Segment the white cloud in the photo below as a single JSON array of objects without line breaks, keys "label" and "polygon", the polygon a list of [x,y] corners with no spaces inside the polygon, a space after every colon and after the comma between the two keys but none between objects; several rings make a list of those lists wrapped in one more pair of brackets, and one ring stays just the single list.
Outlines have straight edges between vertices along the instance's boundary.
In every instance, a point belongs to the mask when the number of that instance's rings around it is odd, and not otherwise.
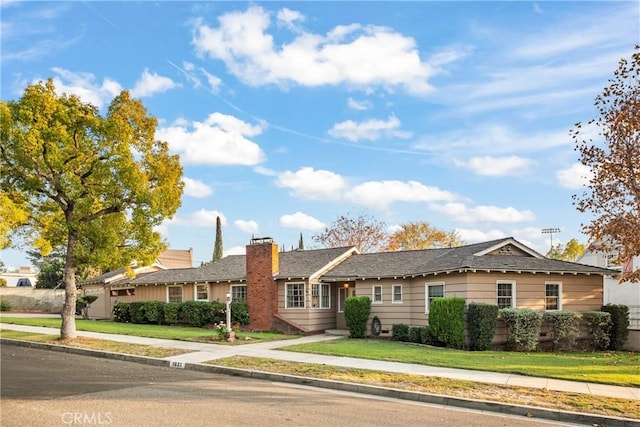
[{"label": "white cloud", "polygon": [[523,175],[528,173],[533,164],[532,160],[516,156],[502,157],[481,156],[483,157],[473,157],[466,161],[453,160],[457,166],[472,170],[476,174],[488,176],[496,176]]},{"label": "white cloud", "polygon": [[372,108],[373,106],[372,102],[367,100],[359,101],[349,96],[348,101],[348,107],[355,110],[367,110]]},{"label": "white cloud", "polygon": [[218,211],[201,209],[188,215],[183,215],[175,216],[172,220],[168,221],[168,225],[190,226],[195,227],[202,227],[211,228],[216,226],[216,218],[220,216],[221,225],[226,225],[227,221],[225,216]]},{"label": "white cloud", "polygon": [[223,250],[223,256],[236,255],[242,255],[246,254],[246,247],[244,246],[236,246],[232,247],[227,250]]},{"label": "white cloud", "polygon": [[309,230],[318,230],[323,229],[326,225],[322,222],[313,217],[298,211],[293,214],[287,214],[280,217],[280,226],[288,228],[293,228]]},{"label": "white cloud", "polygon": [[56,75],[53,79],[57,94],[65,93],[69,95],[73,94],[79,97],[83,102],[87,102],[99,108],[109,102],[122,91],[121,85],[112,79],[105,78],[101,84],[96,83],[95,75],[91,73],[76,73],[57,67],[51,69]]},{"label": "white cloud", "polygon": [[191,197],[198,198],[205,198],[213,194],[213,189],[209,186],[201,181],[193,179],[187,177],[183,177],[184,187],[184,194]]},{"label": "white cloud", "polygon": [[474,243],[492,240],[499,239],[507,237],[506,234],[499,230],[495,229],[490,230],[486,231],[475,229],[456,228],[455,230],[463,241],[469,244]]},{"label": "white cloud", "polygon": [[291,189],[291,194],[298,197],[315,200],[339,200],[341,192],[345,187],[345,182],[341,176],[332,172],[325,170],[315,170],[311,167],[304,167],[295,172],[287,171],[279,174],[276,183],[277,186]]},{"label": "white cloud", "polygon": [[[329,31],[326,35],[295,31],[295,37],[288,43],[280,43],[276,46],[272,35],[267,32],[271,22],[270,14],[261,7],[253,6],[242,12],[231,12],[218,17],[219,26],[213,27],[201,21],[195,23],[192,42],[199,54],[223,61],[229,71],[247,83],[256,86],[268,84],[286,85],[291,83],[306,86],[315,86],[344,84],[365,89],[373,86],[391,90],[399,88],[411,94],[423,95],[433,90],[427,81],[434,73],[433,68],[421,59],[419,50],[414,39],[403,35],[385,27],[356,25],[339,26]],[[278,17],[281,23],[293,24],[304,20],[304,16],[297,12],[287,9],[279,12]]]},{"label": "white cloud", "polygon": [[579,189],[588,186],[594,175],[593,171],[587,166],[580,163],[574,163],[568,168],[556,171],[556,178],[558,182],[562,187],[570,189]]},{"label": "white cloud", "polygon": [[495,206],[482,205],[470,208],[463,204],[453,202],[440,205],[434,203],[430,206],[433,210],[441,212],[456,221],[468,223],[481,222],[514,223],[535,220],[535,214],[529,210],[520,211],[512,207],[503,208]]},{"label": "white cloud", "polygon": [[252,220],[247,221],[243,220],[236,220],[235,222],[234,220],[234,225],[240,229],[242,231],[248,233],[257,233],[259,230],[258,223]]},{"label": "white cloud", "polygon": [[277,12],[277,22],[278,26],[285,27],[293,31],[298,31],[296,26],[296,22],[305,22],[305,17],[300,12],[292,10],[287,8],[284,8]]},{"label": "white cloud", "polygon": [[394,116],[390,116],[387,121],[374,119],[369,120],[359,123],[350,120],[335,124],[328,132],[332,137],[346,139],[356,142],[363,139],[370,140],[377,140],[383,137],[390,138],[410,138],[413,133],[400,130],[401,124],[399,120]]},{"label": "white cloud", "polygon": [[203,122],[194,121],[190,127],[182,124],[175,124],[171,126],[158,129],[156,136],[160,139],[168,142],[171,149],[179,154],[183,163],[194,164],[221,165],[245,165],[249,166],[258,164],[264,161],[265,155],[257,144],[244,137],[258,136],[263,130],[260,126],[253,126],[232,116],[217,113],[213,113]]},{"label": "white cloud", "polygon": [[154,72],[149,72],[149,70],[145,69],[140,77],[136,82],[134,86],[131,90],[131,95],[136,98],[152,96],[157,93],[161,93],[179,86],[174,81],[167,77],[161,76]]},{"label": "white cloud", "polygon": [[344,198],[350,201],[367,207],[381,209],[386,209],[391,203],[399,201],[404,202],[422,202],[445,201],[451,201],[455,199],[455,195],[451,193],[432,186],[427,186],[419,182],[413,181],[404,182],[395,180],[387,180],[383,181],[369,181],[356,186],[347,192]]}]

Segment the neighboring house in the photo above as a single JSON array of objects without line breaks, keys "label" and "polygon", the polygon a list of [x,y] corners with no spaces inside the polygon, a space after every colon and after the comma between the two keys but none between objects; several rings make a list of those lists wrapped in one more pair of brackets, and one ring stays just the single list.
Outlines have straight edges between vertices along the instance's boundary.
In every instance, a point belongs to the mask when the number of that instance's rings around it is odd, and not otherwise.
[{"label": "neighboring house", "polygon": [[19,283],[22,288],[27,279],[31,286],[29,287],[35,287],[36,283],[37,283],[38,273],[32,270],[30,266],[22,266],[24,267],[19,267],[16,271],[0,273],[0,278],[5,279],[7,283],[7,287],[17,287]]},{"label": "neighboring house", "polygon": [[394,322],[422,326],[428,323],[429,302],[435,297],[454,296],[465,298],[467,302],[483,302],[503,307],[525,307],[537,310],[567,310],[580,311],[599,310],[603,302],[603,277],[616,272],[609,269],[547,258],[512,238],[508,238],[453,248],[359,254],[354,247],[278,252],[278,246],[270,238],[254,239],[246,249],[246,255],[232,255],[198,268],[157,271],[138,275],[135,279],[122,281],[110,286],[112,296],[116,287],[119,295],[110,302],[155,300],[166,301],[209,300],[225,301],[226,292],[231,292],[234,300],[248,302],[252,330],[275,330],[314,333],[337,328],[346,329],[343,308],[346,297],[365,295],[372,299],[372,316],[378,316],[383,330],[390,330]]},{"label": "neighboring house", "polygon": [[[629,336],[625,348],[629,350],[640,351],[640,283],[636,282],[624,282],[620,283],[617,277],[605,276],[604,283],[603,304],[621,304],[629,307]],[[584,264],[614,269],[618,271],[622,271],[623,266],[612,264],[612,256],[603,252],[593,251],[586,250],[581,256],[578,261]],[[626,267],[633,269],[640,268],[640,257],[634,257]]]},{"label": "neighboring house", "polygon": [[112,314],[113,304],[112,299],[129,295],[134,292],[133,288],[122,285],[127,283],[135,277],[139,275],[155,271],[163,271],[169,269],[189,268],[193,266],[192,257],[193,253],[192,249],[186,250],[172,250],[170,249],[159,255],[157,259],[153,264],[146,266],[138,266],[134,264],[128,268],[123,268],[102,274],[95,277],[84,280],[79,283],[84,295],[97,295],[98,299],[90,306],[90,317],[95,318],[110,318]]}]

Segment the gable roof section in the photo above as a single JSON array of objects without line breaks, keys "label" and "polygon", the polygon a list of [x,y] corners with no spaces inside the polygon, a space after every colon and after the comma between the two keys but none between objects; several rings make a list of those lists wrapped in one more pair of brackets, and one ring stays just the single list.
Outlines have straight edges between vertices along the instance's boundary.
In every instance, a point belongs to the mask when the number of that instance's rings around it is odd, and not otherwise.
[{"label": "gable roof section", "polygon": [[184,250],[168,249],[159,255],[157,261],[161,266],[168,269],[179,268],[193,268],[193,261],[192,259],[193,253],[192,249]]},{"label": "gable roof section", "polygon": [[316,278],[336,265],[349,256],[357,252],[356,247],[341,247],[337,248],[332,248],[308,250],[296,250],[289,252],[284,252],[279,254],[279,271],[275,278],[283,279],[302,278],[300,279],[312,278]]},{"label": "gable roof section", "polygon": [[471,272],[484,271],[574,274],[589,274],[608,275],[615,274],[615,271],[601,268],[547,258],[512,238],[498,240],[457,247],[381,253],[362,254],[354,255],[323,276],[322,280],[327,282],[376,278],[401,278],[432,275],[456,272]]}]

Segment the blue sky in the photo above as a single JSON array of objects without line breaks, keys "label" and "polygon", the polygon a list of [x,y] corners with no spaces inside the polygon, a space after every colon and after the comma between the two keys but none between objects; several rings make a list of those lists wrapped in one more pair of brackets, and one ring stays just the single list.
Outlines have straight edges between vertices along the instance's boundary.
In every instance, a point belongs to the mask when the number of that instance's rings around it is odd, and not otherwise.
[{"label": "blue sky", "polygon": [[[593,101],[606,85],[621,57],[629,57],[640,38],[640,2],[618,2],[234,2],[25,2],[1,1],[1,99],[18,99],[27,84],[52,77],[59,91],[76,94],[103,109],[121,89],[129,89],[159,121],[156,137],[167,141],[184,166],[185,191],[179,212],[160,229],[173,249],[194,249],[194,264],[211,259],[217,215],[222,218],[224,254],[241,253],[252,236],[270,236],[287,249],[296,245],[301,232],[307,248],[315,246],[312,237],[342,214],[367,214],[393,228],[407,221],[427,221],[439,228],[457,231],[467,243],[512,236],[544,253],[549,249],[549,235],[542,235],[541,228],[559,227],[553,243],[575,238],[586,243],[580,227],[590,218],[574,209],[572,198],[590,174],[580,166],[569,133],[575,123],[596,117]],[[3,250],[0,255],[9,268],[29,264],[19,250]]]}]

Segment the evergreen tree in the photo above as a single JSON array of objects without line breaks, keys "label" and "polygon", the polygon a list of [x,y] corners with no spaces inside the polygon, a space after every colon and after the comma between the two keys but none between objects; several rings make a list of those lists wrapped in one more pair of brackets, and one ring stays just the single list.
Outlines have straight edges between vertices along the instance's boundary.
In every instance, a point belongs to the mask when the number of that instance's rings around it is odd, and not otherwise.
[{"label": "evergreen tree", "polygon": [[221,259],[223,256],[223,247],[222,238],[221,221],[219,215],[216,220],[216,234],[213,254],[212,257],[213,261]]},{"label": "evergreen tree", "polygon": [[298,248],[298,249],[303,250],[304,250],[304,245],[302,233],[300,233]]}]

